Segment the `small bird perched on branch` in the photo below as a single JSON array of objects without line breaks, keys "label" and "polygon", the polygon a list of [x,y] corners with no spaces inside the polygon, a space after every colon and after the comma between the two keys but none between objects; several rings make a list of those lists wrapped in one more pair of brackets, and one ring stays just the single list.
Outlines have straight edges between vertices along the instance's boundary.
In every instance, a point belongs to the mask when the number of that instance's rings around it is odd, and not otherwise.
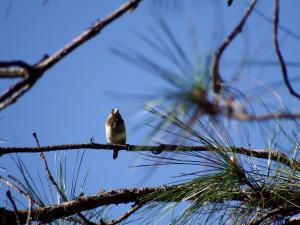
[{"label": "small bird perched on branch", "polygon": [[[106,121],[106,138],[109,144],[126,144],[126,132],[124,120],[122,118],[119,112],[119,109],[113,109],[110,113]],[[113,151],[113,159],[116,159],[118,156],[118,148],[114,148]]]}]

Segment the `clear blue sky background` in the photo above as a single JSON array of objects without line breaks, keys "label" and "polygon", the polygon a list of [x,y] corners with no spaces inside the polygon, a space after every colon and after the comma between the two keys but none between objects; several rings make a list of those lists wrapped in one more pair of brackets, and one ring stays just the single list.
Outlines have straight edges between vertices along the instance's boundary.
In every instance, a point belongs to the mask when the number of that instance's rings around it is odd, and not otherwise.
[{"label": "clear blue sky background", "polygon": [[[42,145],[88,142],[92,136],[96,142],[106,143],[104,125],[106,117],[112,108],[120,108],[127,127],[128,144],[145,144],[148,127],[135,128],[137,124],[143,124],[143,119],[139,115],[146,112],[143,108],[143,101],[132,98],[127,94],[152,93],[167,86],[163,81],[150,73],[132,65],[119,58],[110,51],[112,47],[121,49],[124,44],[144,53],[148,57],[159,62],[165,62],[162,56],[142,41],[132,30],[136,30],[151,38],[151,27],[156,27],[159,32],[157,18],[163,18],[193,61],[195,57],[190,42],[189,28],[196,27],[198,34],[198,45],[202,56],[211,53],[230,31],[244,12],[247,5],[242,1],[235,0],[232,7],[226,8],[226,0],[186,1],[180,10],[165,6],[158,11],[153,1],[145,0],[140,5],[137,10],[122,17],[103,30],[102,33],[77,49],[44,74],[34,87],[15,104],[0,112],[0,137],[5,139],[1,146],[34,146],[35,142],[31,134],[36,131]],[[125,1],[92,0],[88,1],[78,0],[50,0],[44,7],[41,1],[0,0],[0,60],[9,60],[18,59],[33,63],[41,59],[44,54],[51,54],[61,48],[84,30],[97,19],[105,16]],[[149,170],[129,167],[141,163],[138,154],[121,152],[118,160],[112,161],[112,152],[87,150],[83,166],[82,174],[89,169],[85,190],[87,194],[94,194],[101,188],[135,187]],[[243,33],[225,53],[224,62],[236,62],[244,55],[253,60],[261,60],[276,61],[273,52],[271,24],[254,12]],[[299,34],[299,16],[300,2],[296,0],[281,1],[281,25]],[[268,82],[281,80],[280,67],[252,67],[243,71],[250,78]],[[282,31],[280,36],[284,55],[288,61],[297,61],[299,57],[300,41]],[[153,175],[143,186],[163,184],[180,169],[170,166]],[[38,170],[43,171],[37,154],[26,154],[21,157],[34,176]],[[2,156],[0,160],[0,166],[5,167],[8,174],[16,174],[17,170],[10,156]],[[257,8],[269,18],[272,18],[273,2],[263,0],[258,3]],[[251,146],[258,147],[265,147],[258,133],[250,133],[250,139],[255,141]],[[74,165],[76,152],[68,152],[68,170],[71,177]],[[226,79],[230,79],[235,68],[227,64],[222,71]],[[0,92],[5,91],[14,80],[0,80]],[[240,86],[246,89],[257,85],[245,80]],[[0,185],[0,202],[6,199],[3,193],[7,188]],[[54,153],[46,156],[54,169]],[[297,68],[288,68],[293,77],[298,77]],[[282,93],[287,93],[286,88],[281,88]],[[297,82],[295,88],[299,90]],[[294,104],[292,99],[289,104]]]}]

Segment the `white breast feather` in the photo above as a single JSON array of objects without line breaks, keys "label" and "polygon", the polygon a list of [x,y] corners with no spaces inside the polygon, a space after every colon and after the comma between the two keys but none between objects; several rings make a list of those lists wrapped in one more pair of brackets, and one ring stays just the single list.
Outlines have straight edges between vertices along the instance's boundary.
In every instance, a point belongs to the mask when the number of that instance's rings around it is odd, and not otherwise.
[{"label": "white breast feather", "polygon": [[112,138],[113,140],[112,133],[112,128],[110,126],[106,126],[106,138],[108,143],[113,143],[113,141]]}]

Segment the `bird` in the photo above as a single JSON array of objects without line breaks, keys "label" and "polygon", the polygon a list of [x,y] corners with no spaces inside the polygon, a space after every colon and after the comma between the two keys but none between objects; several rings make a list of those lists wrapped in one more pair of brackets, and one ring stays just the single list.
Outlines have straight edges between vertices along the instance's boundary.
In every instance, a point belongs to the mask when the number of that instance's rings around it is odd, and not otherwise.
[{"label": "bird", "polygon": [[[106,129],[106,138],[108,143],[111,144],[126,144],[126,130],[124,120],[123,120],[118,108],[114,109],[112,109],[106,121],[105,127]],[[113,159],[116,159],[118,156],[118,148],[114,148],[113,151]]]}]

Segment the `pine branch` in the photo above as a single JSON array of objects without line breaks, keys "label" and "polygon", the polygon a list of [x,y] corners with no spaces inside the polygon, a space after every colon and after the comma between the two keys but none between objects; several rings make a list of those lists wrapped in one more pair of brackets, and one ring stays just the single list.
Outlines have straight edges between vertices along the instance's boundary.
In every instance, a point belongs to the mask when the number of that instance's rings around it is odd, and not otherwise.
[{"label": "pine branch", "polygon": [[[0,147],[0,157],[6,154],[19,153],[35,153],[56,151],[63,150],[93,149],[94,150],[107,150],[109,151],[115,148],[129,152],[151,152],[155,154],[158,154],[162,152],[186,152],[190,151],[197,152],[210,151],[214,151],[217,149],[213,149],[209,146],[195,146],[173,145],[167,145],[163,144],[156,146],[136,145],[124,144],[126,145],[118,144],[104,144],[96,143],[90,142],[92,143],[78,144],[69,144],[55,145],[35,147]],[[296,160],[289,159],[289,157],[283,153],[279,151],[267,149],[248,149],[241,147],[230,146],[226,147],[219,147],[223,151],[227,149],[238,154],[259,158],[266,159],[270,159],[284,164],[288,166],[300,169],[300,162]]]},{"label": "pine branch", "polygon": [[[94,209],[101,206],[105,206],[113,204],[117,205],[120,204],[135,203],[134,207],[118,219],[122,220],[131,215],[134,211],[151,202],[168,202],[197,201],[200,196],[194,195],[186,199],[180,198],[176,199],[173,197],[169,198],[166,196],[160,196],[160,194],[172,191],[177,193],[182,192],[188,192],[190,191],[185,184],[178,184],[180,185],[141,188],[121,189],[106,191],[100,190],[96,195],[86,196],[82,196],[70,201],[62,203],[58,205],[52,205],[31,209],[30,213],[32,221],[36,221],[40,223],[49,223],[59,219],[75,215],[83,211]],[[18,215],[19,224],[24,224],[28,219],[29,210],[9,210],[4,208],[0,208],[0,220],[2,225],[14,225],[18,223],[17,221],[16,214]],[[233,201],[239,201],[246,202],[250,199],[256,197],[256,194],[250,189],[245,189],[227,197],[221,198],[217,198],[209,203],[221,203]],[[272,208],[285,204],[287,201],[279,201],[270,197],[272,192],[266,190],[262,190],[263,201],[267,202],[264,209],[271,209],[270,214],[266,214],[267,218],[273,212]],[[300,211],[299,207],[295,206],[288,206],[283,208],[279,211],[281,215],[285,216],[297,213]],[[292,200],[297,205],[300,201],[300,197],[297,197]]]},{"label": "pine branch", "polygon": [[[38,221],[44,223],[48,223],[61,218],[71,216],[80,212],[96,208],[101,206],[113,204],[124,204],[132,202],[139,202],[139,198],[148,194],[153,193],[157,191],[161,192],[174,187],[163,187],[152,188],[130,189],[121,189],[109,191],[100,191],[97,195],[87,196],[82,196],[71,201],[67,202],[57,205],[52,205],[44,207],[39,207],[31,210],[31,217],[32,221]],[[12,225],[17,224],[16,217],[16,213],[18,213],[18,218],[21,224],[23,224],[26,222],[28,214],[28,210],[20,210],[16,212],[11,210],[0,208],[0,220],[2,225]]]},{"label": "pine branch", "polygon": [[274,45],[276,54],[278,59],[281,70],[283,77],[284,82],[290,93],[292,95],[299,99],[300,99],[300,94],[297,93],[293,88],[290,82],[288,77],[288,73],[285,61],[281,52],[278,39],[278,33],[279,15],[279,0],[274,0],[274,10],[273,29]]}]

